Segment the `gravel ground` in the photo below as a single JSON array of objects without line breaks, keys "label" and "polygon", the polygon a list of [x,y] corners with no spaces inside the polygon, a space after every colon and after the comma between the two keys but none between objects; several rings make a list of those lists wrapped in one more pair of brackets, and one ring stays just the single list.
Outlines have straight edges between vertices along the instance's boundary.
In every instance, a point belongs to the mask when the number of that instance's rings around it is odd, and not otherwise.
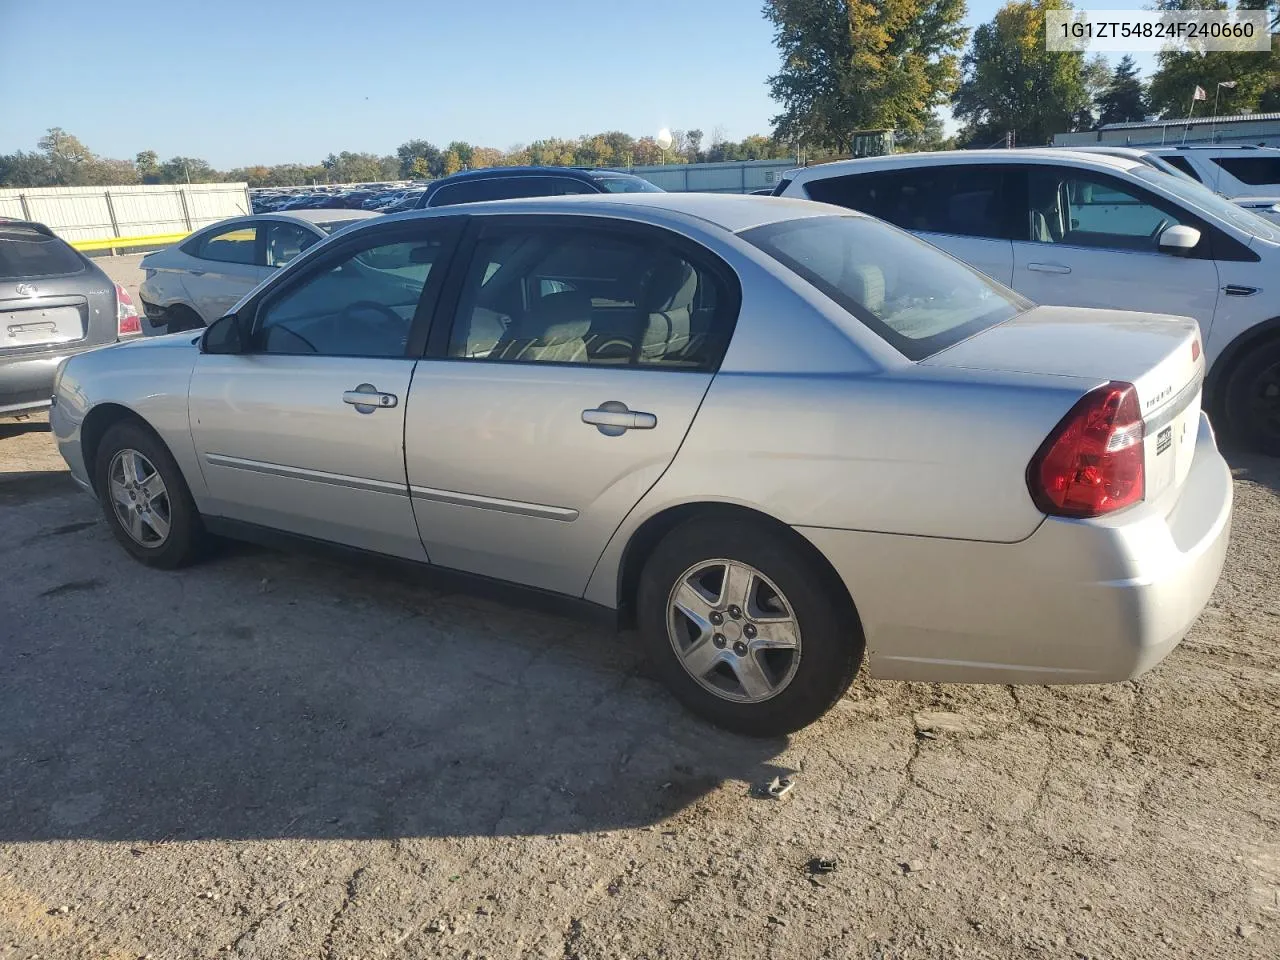
[{"label": "gravel ground", "polygon": [[[93,501],[73,488],[40,421],[0,428],[0,947],[0,958],[463,958],[748,957],[793,958],[1274,958],[1280,955],[1280,603],[1280,463],[1237,454],[1233,545],[1219,589],[1185,644],[1141,681],[1101,687],[964,687],[859,680],[827,719],[787,740],[747,741],[690,719],[647,674],[630,636],[435,589],[378,571],[236,545],[186,573],[155,572],[133,562],[113,543]],[[750,787],[791,772],[797,785],[784,801],[755,798]],[[812,872],[813,858],[833,858],[833,872]]]}]

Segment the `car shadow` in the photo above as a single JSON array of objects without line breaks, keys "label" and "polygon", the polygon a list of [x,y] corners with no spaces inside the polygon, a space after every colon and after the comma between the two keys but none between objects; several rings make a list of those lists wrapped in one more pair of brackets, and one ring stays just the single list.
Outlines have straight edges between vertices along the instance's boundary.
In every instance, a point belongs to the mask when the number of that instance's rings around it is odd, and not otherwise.
[{"label": "car shadow", "polygon": [[1280,458],[1268,456],[1225,446],[1224,452],[1236,480],[1250,481],[1266,487],[1280,493]]},{"label": "car shadow", "polygon": [[643,667],[634,636],[459,594],[425,588],[414,578],[315,557],[239,545],[186,572],[147,569],[124,558],[89,500],[69,500],[77,516],[46,503],[50,537],[32,536],[26,564],[0,591],[0,623],[6,624],[0,677],[0,842],[80,838],[141,843],[203,838],[387,838],[581,833],[656,824],[722,791],[751,804],[748,786],[790,772],[772,762],[787,741],[744,739],[713,728],[685,713]]},{"label": "car shadow", "polygon": [[11,504],[41,499],[78,491],[79,488],[65,469],[55,471],[34,471],[0,472],[0,503]]},{"label": "car shadow", "polygon": [[50,425],[47,419],[18,420],[0,421],[0,442],[8,439],[33,433],[51,433]]}]

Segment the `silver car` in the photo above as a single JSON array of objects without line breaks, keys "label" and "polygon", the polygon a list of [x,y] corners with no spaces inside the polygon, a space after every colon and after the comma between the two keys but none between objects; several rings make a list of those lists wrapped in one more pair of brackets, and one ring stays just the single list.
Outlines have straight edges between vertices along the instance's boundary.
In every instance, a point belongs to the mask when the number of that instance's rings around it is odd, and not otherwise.
[{"label": "silver car", "polygon": [[146,276],[139,290],[146,318],[144,332],[151,335],[201,328],[226,313],[240,299],[279,268],[338,229],[378,215],[375,211],[344,209],[318,209],[256,215],[228,219],[199,230],[175,246],[146,255],[139,264]]},{"label": "silver car", "polygon": [[75,479],[98,498],[118,542],[141,562],[170,569],[195,560],[209,534],[329,543],[510,585],[633,622],[657,669],[683,703],[716,723],[751,734],[778,735],[814,721],[840,697],[864,661],[872,676],[907,680],[1040,683],[1121,681],[1153,668],[1179,642],[1208,599],[1224,563],[1232,501],[1231,477],[1198,401],[1205,369],[1197,325],[1188,318],[1035,305],[923,242],[872,218],[804,200],[700,194],[638,194],[504,201],[384,217],[315,245],[201,334],[158,337],[72,358],[61,371],[50,423]]}]

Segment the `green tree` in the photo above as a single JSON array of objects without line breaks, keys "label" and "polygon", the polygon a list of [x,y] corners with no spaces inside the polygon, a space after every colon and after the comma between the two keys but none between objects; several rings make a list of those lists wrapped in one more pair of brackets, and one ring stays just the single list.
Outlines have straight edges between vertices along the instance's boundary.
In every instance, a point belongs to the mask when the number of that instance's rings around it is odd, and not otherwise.
[{"label": "green tree", "polygon": [[55,181],[48,157],[42,153],[18,151],[10,155],[0,155],[0,187],[36,187],[53,185]]},{"label": "green tree", "polygon": [[406,178],[413,177],[440,177],[443,167],[443,156],[438,147],[428,141],[421,139],[412,139],[398,147],[396,153],[401,165],[401,175]]},{"label": "green tree", "polygon": [[688,131],[686,135],[686,155],[688,162],[693,163],[699,162],[704,134],[702,130],[696,128]]},{"label": "green tree", "polygon": [[[1148,94],[1151,110],[1166,118],[1187,117],[1193,108],[1192,94],[1197,85],[1205,90],[1211,103],[1207,108],[1195,107],[1203,116],[1213,109],[1211,104],[1216,92],[1220,95],[1218,109],[1224,115],[1255,111],[1280,110],[1280,33],[1275,32],[1280,26],[1280,5],[1273,0],[1244,0],[1236,4],[1237,9],[1268,10],[1272,15],[1273,31],[1270,50],[1252,52],[1212,51],[1201,53],[1190,51],[1161,52],[1157,57],[1157,68],[1152,77]],[[1168,10],[1209,9],[1228,9],[1228,4],[1219,0],[1157,0],[1157,8]],[[1234,87],[1217,87],[1223,82],[1234,83]]]},{"label": "green tree", "polygon": [[136,169],[142,183],[158,183],[159,164],[157,152],[150,150],[145,150],[137,153],[134,161]]},{"label": "green tree", "polygon": [[159,178],[161,183],[198,183],[217,182],[220,177],[207,161],[199,158],[176,156],[162,163],[159,168]]},{"label": "green tree", "polygon": [[1013,0],[1002,7],[991,21],[975,29],[972,45],[963,62],[964,78],[953,99],[953,114],[966,125],[959,136],[962,144],[983,146],[997,141],[1008,131],[1014,132],[1018,143],[1025,145],[1047,144],[1053,134],[1075,129],[1088,114],[1089,100],[1085,82],[1083,55],[1077,52],[1050,52],[1045,49],[1045,19],[1048,10],[1071,9],[1067,0]]},{"label": "green tree", "polygon": [[922,131],[933,112],[954,91],[959,79],[959,56],[968,35],[965,0],[766,0],[763,13],[775,26],[775,42],[782,55],[782,69],[768,80],[771,94],[785,109],[774,119],[776,140],[847,151],[852,133],[860,129],[893,128],[911,135]]},{"label": "green tree", "polygon": [[1144,119],[1147,109],[1145,88],[1139,76],[1139,70],[1131,56],[1125,54],[1116,65],[1106,88],[1097,99],[1098,125],[1114,123],[1140,121]]},{"label": "green tree", "polygon": [[458,172],[464,167],[461,158],[455,150],[449,148],[444,155],[443,160],[443,175],[448,176]]},{"label": "green tree", "polygon": [[452,152],[457,158],[460,165],[460,169],[469,168],[472,164],[474,149],[472,145],[464,141],[455,141],[450,142],[446,150],[446,154]]},{"label": "green tree", "polygon": [[955,145],[955,138],[946,135],[943,117],[936,112],[931,114],[922,130],[917,134],[908,134],[895,136],[895,148],[904,151],[931,151],[953,149]]},{"label": "green tree", "polygon": [[37,142],[37,146],[46,156],[54,183],[60,185],[77,185],[83,183],[84,165],[93,160],[93,155],[85,145],[74,136],[59,127],[50,128],[44,136]]}]

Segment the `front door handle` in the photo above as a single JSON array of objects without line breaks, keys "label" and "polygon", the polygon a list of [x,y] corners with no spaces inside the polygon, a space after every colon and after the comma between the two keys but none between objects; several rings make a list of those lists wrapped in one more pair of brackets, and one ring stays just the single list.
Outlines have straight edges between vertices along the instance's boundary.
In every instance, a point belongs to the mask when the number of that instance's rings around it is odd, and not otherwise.
[{"label": "front door handle", "polygon": [[379,391],[372,384],[362,383],[354,389],[344,392],[342,397],[343,402],[356,407],[357,412],[364,414],[371,413],[380,408],[393,408],[397,406],[398,400],[396,395]]},{"label": "front door handle", "polygon": [[606,401],[595,408],[583,410],[581,415],[582,423],[596,426],[601,434],[608,436],[619,436],[631,429],[654,429],[658,423],[655,414],[629,410],[625,403],[617,401]]},{"label": "front door handle", "polygon": [[1027,269],[1032,271],[1045,273],[1058,274],[1071,274],[1071,267],[1062,264],[1050,263],[1028,262]]}]

